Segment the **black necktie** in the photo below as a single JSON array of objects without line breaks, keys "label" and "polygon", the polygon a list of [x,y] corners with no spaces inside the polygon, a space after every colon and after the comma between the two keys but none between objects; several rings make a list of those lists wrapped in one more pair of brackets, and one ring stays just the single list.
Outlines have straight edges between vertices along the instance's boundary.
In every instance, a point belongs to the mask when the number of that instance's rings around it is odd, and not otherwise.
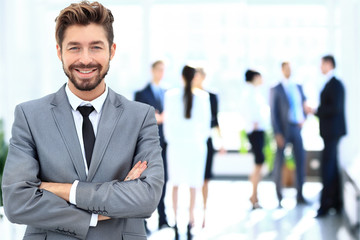
[{"label": "black necktie", "polygon": [[94,146],[95,140],[95,136],[92,124],[89,118],[89,114],[94,110],[94,106],[80,106],[77,108],[82,115],[83,117],[82,131],[83,135],[83,140],[85,151],[85,156],[87,163],[89,169],[90,165],[90,164]]}]

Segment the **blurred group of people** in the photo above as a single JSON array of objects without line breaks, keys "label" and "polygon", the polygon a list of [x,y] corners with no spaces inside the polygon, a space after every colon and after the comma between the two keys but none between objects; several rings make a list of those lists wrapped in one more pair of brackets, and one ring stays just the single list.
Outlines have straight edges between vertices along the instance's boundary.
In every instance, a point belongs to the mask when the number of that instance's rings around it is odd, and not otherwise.
[{"label": "blurred group of people", "polygon": [[[332,55],[325,55],[322,59],[320,68],[326,79],[326,82],[320,94],[320,103],[317,109],[312,108],[307,105],[306,98],[302,86],[294,82],[291,78],[291,67],[289,62],[283,62],[281,66],[283,77],[279,83],[270,90],[270,100],[271,124],[277,147],[272,175],[275,183],[277,196],[280,208],[283,197],[282,192],[282,170],[284,163],[284,153],[286,145],[291,144],[296,167],[296,178],[297,200],[297,204],[306,204],[307,202],[303,195],[303,184],[305,180],[305,175],[306,157],[301,134],[301,130],[308,114],[314,114],[319,118],[320,134],[324,142],[324,147],[321,158],[320,171],[323,187],[320,200],[320,206],[317,212],[317,217],[322,217],[327,215],[330,209],[334,209],[339,213],[342,208],[339,168],[337,159],[338,155],[337,149],[340,138],[346,134],[345,115],[345,92],[344,87],[340,80],[336,78],[334,70],[336,66],[335,60]],[[261,178],[261,168],[264,162],[264,155],[262,151],[264,144],[264,132],[265,126],[264,121],[263,110],[267,103],[258,88],[262,83],[261,73],[252,70],[248,70],[245,75],[249,86],[246,97],[247,103],[246,113],[244,117],[247,123],[246,128],[248,134],[248,138],[255,156],[255,167],[250,179],[253,184],[253,193],[250,199],[254,208],[259,208],[257,193],[257,187],[258,183]]]},{"label": "blurred group of people", "polygon": [[159,60],[152,64],[152,81],[143,89],[135,93],[135,100],[141,102],[151,105],[156,109],[156,117],[159,128],[159,132],[165,171],[165,182],[161,199],[158,207],[159,221],[159,229],[169,226],[165,212],[164,199],[166,192],[166,182],[169,180],[173,185],[172,191],[173,207],[175,219],[175,227],[174,225],[176,239],[179,239],[179,232],[177,224],[178,193],[179,185],[186,184],[190,189],[190,197],[189,220],[187,231],[188,240],[192,238],[191,230],[195,223],[194,211],[196,195],[196,190],[202,187],[204,206],[203,228],[205,225],[205,211],[207,203],[208,189],[208,183],[212,176],[212,166],[214,151],[212,140],[210,136],[211,128],[216,128],[219,133],[220,131],[217,117],[218,113],[218,100],[215,94],[205,91],[202,85],[205,78],[206,74],[203,68],[198,68],[187,65],[183,67],[182,73],[183,89],[172,89],[167,91],[159,86],[162,78],[163,78],[165,65],[163,61]]},{"label": "blurred group of people", "polygon": [[[281,67],[283,77],[279,83],[270,89],[270,99],[266,99],[259,87],[264,83],[261,74],[254,70],[247,70],[245,74],[246,83],[242,98],[246,131],[255,162],[253,171],[249,178],[253,188],[250,199],[253,209],[261,208],[258,197],[257,190],[265,157],[263,151],[265,143],[265,132],[267,128],[267,110],[270,104],[271,125],[277,147],[273,171],[273,176],[280,208],[283,197],[282,192],[282,170],[284,163],[284,151],[287,145],[291,144],[296,167],[297,204],[306,204],[307,200],[303,197],[303,184],[305,180],[306,155],[301,134],[301,130],[308,114],[314,114],[320,118],[320,134],[324,141],[324,148],[321,160],[321,175],[323,186],[317,217],[325,216],[333,208],[340,212],[342,206],[339,172],[337,157],[337,147],[341,136],[346,134],[344,106],[344,88],[341,82],[334,76],[335,62],[334,56],[328,55],[322,58],[321,69],[327,81],[321,92],[319,108],[315,109],[308,106],[302,86],[291,79],[291,66],[289,62],[282,62]],[[190,187],[189,222],[187,229],[188,240],[192,238],[191,230],[195,223],[194,212],[196,190],[202,187],[204,206],[203,228],[205,224],[205,214],[208,192],[208,183],[212,176],[212,163],[215,150],[210,135],[211,128],[216,128],[221,137],[218,118],[218,99],[216,95],[203,89],[203,82],[206,76],[204,69],[186,65],[182,71],[183,87],[166,91],[159,85],[164,75],[165,63],[160,60],[152,63],[152,81],[142,90],[135,93],[135,100],[155,107],[165,172],[165,182],[161,199],[158,207],[159,221],[159,229],[169,226],[165,212],[164,198],[166,193],[166,183],[168,179],[172,184],[172,200],[175,219],[175,238],[179,240],[179,231],[177,225],[178,191],[179,185],[184,184]],[[222,146],[219,152],[226,152]]]}]

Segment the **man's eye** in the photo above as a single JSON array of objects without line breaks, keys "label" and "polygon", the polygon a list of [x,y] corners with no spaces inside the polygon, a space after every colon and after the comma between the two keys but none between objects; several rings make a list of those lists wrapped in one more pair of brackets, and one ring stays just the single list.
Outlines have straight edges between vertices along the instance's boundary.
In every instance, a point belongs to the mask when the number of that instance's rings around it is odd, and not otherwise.
[{"label": "man's eye", "polygon": [[69,48],[69,50],[74,51],[79,49],[79,47],[73,47]]},{"label": "man's eye", "polygon": [[93,46],[93,49],[97,50],[102,49],[100,46]]}]

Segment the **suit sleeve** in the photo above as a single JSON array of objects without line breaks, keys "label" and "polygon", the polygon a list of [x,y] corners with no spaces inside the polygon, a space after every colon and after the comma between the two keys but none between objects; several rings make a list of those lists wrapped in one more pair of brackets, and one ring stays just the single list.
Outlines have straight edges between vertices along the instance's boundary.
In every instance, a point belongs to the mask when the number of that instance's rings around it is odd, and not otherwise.
[{"label": "suit sleeve", "polygon": [[298,86],[301,96],[302,104],[303,102],[304,104],[307,99],[305,95],[303,87],[300,85],[298,85]]},{"label": "suit sleeve", "polygon": [[[201,117],[203,117],[202,123],[209,122],[211,122],[212,118],[212,111],[210,101],[210,95],[206,93],[206,97],[204,97],[204,100],[202,104],[203,114],[201,114]],[[202,131],[204,132],[204,138],[206,142],[210,135],[211,126],[205,124],[201,124],[202,128],[203,127]]]},{"label": "suit sleeve", "polygon": [[280,127],[280,116],[278,102],[277,102],[278,100],[276,92],[276,88],[272,88],[270,91],[270,101],[271,117],[271,121],[274,133],[275,134],[283,134]]},{"label": "suit sleeve", "polygon": [[324,89],[324,91],[327,90],[326,94],[322,97],[325,99],[321,99],[321,104],[319,107],[316,115],[319,117],[331,117],[336,116],[344,111],[344,105],[345,91],[343,86],[339,81],[339,84],[334,84],[328,89]]},{"label": "suit sleeve", "polygon": [[218,119],[217,114],[218,116],[218,100],[217,95],[214,94],[210,94],[210,99],[211,115],[211,127],[217,127],[219,126]]},{"label": "suit sleeve", "polygon": [[115,180],[110,182],[99,183],[85,182],[79,182],[77,187],[76,198],[77,207],[86,210],[91,210],[88,206],[98,206],[101,215],[106,215],[112,218],[146,218],[151,216],[158,204],[161,195],[164,182],[164,173],[159,140],[158,129],[155,118],[155,112],[153,108],[149,107],[138,135],[138,139],[134,159],[129,159],[129,162],[147,161],[148,166],[139,179],[124,182],[124,181]]},{"label": "suit sleeve", "polygon": [[91,214],[75,207],[50,192],[41,190],[38,188],[41,183],[40,174],[40,167],[36,149],[36,145],[32,137],[31,131],[21,105],[15,108],[15,119],[12,130],[12,137],[10,141],[9,150],[5,166],[2,185],[5,214],[12,223],[25,224],[30,226],[60,233],[81,239],[85,239],[89,228]]},{"label": "suit sleeve", "polygon": [[141,93],[140,92],[136,92],[134,97],[134,101],[142,102]]},{"label": "suit sleeve", "polygon": [[302,86],[303,85],[298,85],[299,91],[300,91],[302,104],[304,117],[306,118],[307,116],[307,112],[306,114],[305,109],[304,107],[307,99],[305,95],[304,90]]}]

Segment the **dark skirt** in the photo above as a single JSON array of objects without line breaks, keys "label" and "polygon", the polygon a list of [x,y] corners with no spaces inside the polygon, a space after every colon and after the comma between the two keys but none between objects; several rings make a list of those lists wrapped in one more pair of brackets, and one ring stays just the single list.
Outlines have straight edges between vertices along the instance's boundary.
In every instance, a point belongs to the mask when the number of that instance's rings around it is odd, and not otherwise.
[{"label": "dark skirt", "polygon": [[214,151],[212,140],[211,138],[208,138],[207,145],[207,158],[206,163],[205,174],[204,179],[207,180],[211,179],[213,177],[212,170],[213,158],[215,150]]},{"label": "dark skirt", "polygon": [[265,159],[263,151],[265,141],[264,136],[264,131],[254,131],[248,134],[248,138],[252,148],[252,151],[255,157],[255,164],[263,164]]}]

